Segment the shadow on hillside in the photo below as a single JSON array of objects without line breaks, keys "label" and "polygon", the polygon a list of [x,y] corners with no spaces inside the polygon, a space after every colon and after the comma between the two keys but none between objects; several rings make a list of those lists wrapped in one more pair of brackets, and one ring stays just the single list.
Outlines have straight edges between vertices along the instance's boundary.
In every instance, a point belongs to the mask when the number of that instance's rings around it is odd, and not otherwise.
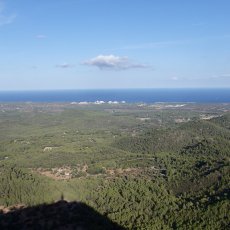
[{"label": "shadow on hillside", "polygon": [[44,204],[36,206],[23,208],[3,214],[0,214],[0,229],[38,229],[66,229],[70,230],[74,229],[79,230],[90,230],[109,229],[119,230],[126,229],[113,222],[107,217],[102,215],[96,211],[91,207],[83,203],[79,202],[69,202],[62,200],[52,204]]}]

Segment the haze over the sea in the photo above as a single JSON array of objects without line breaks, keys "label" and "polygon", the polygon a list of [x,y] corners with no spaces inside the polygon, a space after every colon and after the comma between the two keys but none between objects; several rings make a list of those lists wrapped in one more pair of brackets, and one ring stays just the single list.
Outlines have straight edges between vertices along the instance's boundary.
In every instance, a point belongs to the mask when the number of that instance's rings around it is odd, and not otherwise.
[{"label": "haze over the sea", "polygon": [[94,89],[89,90],[53,90],[31,91],[0,91],[0,102],[71,102],[83,102],[84,104],[88,102],[96,102],[96,104],[111,103],[109,104],[126,103],[145,103],[168,102],[184,102],[207,103],[225,103],[230,102],[230,89],[100,89]]}]

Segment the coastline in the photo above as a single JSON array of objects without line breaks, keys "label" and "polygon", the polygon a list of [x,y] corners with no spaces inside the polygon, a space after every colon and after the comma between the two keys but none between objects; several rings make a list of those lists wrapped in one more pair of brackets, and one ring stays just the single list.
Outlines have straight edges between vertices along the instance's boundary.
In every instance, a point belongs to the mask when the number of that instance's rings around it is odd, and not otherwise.
[{"label": "coastline", "polygon": [[71,102],[77,102],[75,103],[84,102],[113,102],[142,103],[230,103],[230,88],[214,88],[210,89],[194,88],[187,89],[183,88],[172,88],[170,89],[89,89],[67,90],[41,90],[19,91],[0,91],[0,102]]}]

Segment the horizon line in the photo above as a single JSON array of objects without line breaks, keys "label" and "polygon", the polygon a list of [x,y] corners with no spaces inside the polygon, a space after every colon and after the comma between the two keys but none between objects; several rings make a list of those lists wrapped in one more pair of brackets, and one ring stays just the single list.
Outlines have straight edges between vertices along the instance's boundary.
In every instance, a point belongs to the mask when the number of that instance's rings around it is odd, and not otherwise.
[{"label": "horizon line", "polygon": [[195,89],[211,90],[220,89],[218,90],[225,89],[229,89],[230,91],[230,87],[145,87],[141,88],[79,88],[59,89],[61,88],[53,89],[0,89],[0,92],[24,92],[29,91],[27,92],[36,91],[65,91],[90,90],[173,90],[176,89],[174,90],[192,89],[190,90]]}]

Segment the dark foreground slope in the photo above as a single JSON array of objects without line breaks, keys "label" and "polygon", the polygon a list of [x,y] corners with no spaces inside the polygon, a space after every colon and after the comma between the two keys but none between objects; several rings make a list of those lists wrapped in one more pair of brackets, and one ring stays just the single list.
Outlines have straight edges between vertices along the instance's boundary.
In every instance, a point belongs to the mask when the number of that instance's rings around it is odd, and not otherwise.
[{"label": "dark foreground slope", "polygon": [[101,215],[91,207],[83,203],[79,202],[69,202],[62,200],[52,204],[44,204],[36,206],[24,208],[24,207],[15,210],[4,214],[5,213],[0,214],[0,229],[39,229],[67,229],[92,230],[90,229],[101,230],[105,229],[112,230],[120,230],[124,229],[115,223],[105,216]]}]

